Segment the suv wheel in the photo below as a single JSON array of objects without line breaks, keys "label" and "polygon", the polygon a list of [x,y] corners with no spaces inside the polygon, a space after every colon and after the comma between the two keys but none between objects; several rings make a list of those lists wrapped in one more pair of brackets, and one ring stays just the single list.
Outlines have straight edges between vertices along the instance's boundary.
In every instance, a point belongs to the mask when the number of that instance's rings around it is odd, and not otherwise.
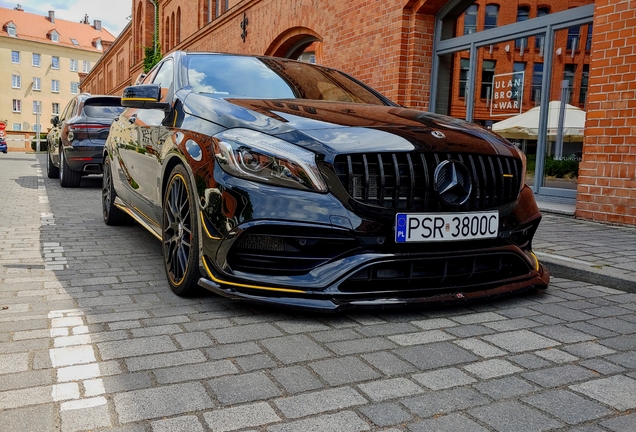
[{"label": "suv wheel", "polygon": [[60,185],[63,187],[75,187],[79,186],[81,179],[81,173],[71,170],[67,163],[64,150],[60,148],[60,162],[59,173]]},{"label": "suv wheel", "polygon": [[47,145],[47,153],[46,157],[47,159],[46,163],[47,173],[48,178],[54,179],[59,177],[59,168],[53,165],[53,162],[51,161],[50,146]]}]

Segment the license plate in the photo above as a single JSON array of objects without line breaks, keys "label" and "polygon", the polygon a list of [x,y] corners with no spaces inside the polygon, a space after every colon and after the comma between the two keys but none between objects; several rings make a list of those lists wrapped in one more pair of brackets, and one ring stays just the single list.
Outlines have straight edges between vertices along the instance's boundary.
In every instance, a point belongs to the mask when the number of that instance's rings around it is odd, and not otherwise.
[{"label": "license plate", "polygon": [[444,213],[423,213],[419,214],[397,213],[396,218],[396,230],[395,239],[397,243],[410,242],[436,242],[495,238],[498,236],[499,216],[498,211],[484,212]]}]

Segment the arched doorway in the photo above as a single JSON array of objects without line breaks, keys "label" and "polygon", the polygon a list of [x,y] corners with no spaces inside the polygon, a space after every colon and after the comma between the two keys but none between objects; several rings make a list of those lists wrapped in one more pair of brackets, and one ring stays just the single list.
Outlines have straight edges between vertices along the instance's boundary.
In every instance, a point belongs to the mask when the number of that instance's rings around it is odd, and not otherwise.
[{"label": "arched doorway", "polygon": [[317,63],[321,63],[322,51],[322,39],[317,33],[310,29],[303,27],[294,27],[280,34],[270,45],[266,51],[265,55],[292,59],[296,60],[298,59]]}]

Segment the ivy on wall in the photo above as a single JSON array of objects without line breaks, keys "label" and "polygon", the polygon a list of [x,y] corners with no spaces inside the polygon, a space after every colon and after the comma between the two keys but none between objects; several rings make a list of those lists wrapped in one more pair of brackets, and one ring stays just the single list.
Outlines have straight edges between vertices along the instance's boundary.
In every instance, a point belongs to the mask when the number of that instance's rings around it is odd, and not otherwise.
[{"label": "ivy on wall", "polygon": [[158,43],[156,51],[153,47],[144,47],[145,55],[143,62],[144,67],[143,69],[144,73],[148,73],[162,58],[161,51]]}]

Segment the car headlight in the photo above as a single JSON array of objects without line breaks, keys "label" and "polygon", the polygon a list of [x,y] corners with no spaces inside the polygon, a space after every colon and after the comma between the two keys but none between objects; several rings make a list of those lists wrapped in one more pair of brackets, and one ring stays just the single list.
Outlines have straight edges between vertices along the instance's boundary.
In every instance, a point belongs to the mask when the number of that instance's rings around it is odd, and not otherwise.
[{"label": "car headlight", "polygon": [[327,192],[327,187],[320,173],[315,161],[315,154],[304,149],[272,136],[248,129],[237,128],[224,131],[214,136],[216,142],[215,155],[217,163],[227,173],[234,176],[263,183],[292,188],[322,192]]}]

